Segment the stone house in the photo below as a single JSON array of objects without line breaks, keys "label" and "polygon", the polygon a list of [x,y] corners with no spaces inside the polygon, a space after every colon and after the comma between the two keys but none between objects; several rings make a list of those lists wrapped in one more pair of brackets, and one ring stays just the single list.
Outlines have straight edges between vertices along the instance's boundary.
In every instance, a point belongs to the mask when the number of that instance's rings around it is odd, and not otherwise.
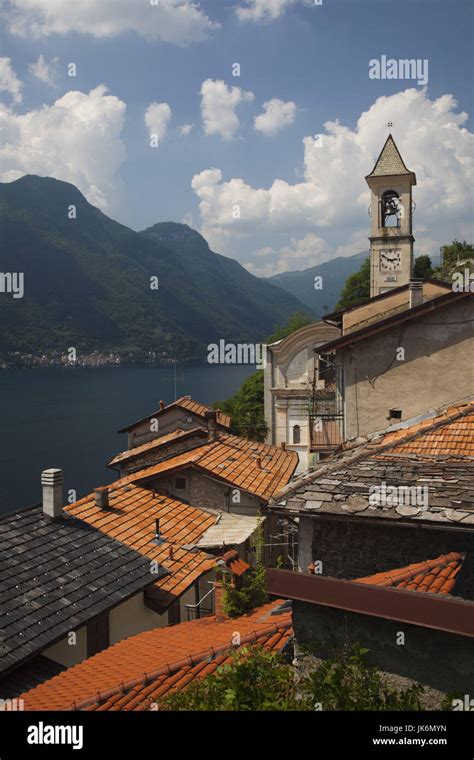
[{"label": "stone house", "polygon": [[[465,689],[474,672],[474,404],[471,400],[426,414],[420,419],[404,422],[355,444],[291,483],[271,500],[268,510],[298,522],[298,572],[269,570],[269,590],[276,595],[294,599],[294,625],[296,642],[302,648],[310,640],[342,645],[351,639],[370,649],[373,661],[399,683],[404,679],[425,683],[430,704],[438,704],[445,692]],[[400,632],[407,643],[406,649],[398,645],[396,636]],[[415,583],[416,596],[407,590],[419,575],[426,576]],[[441,653],[439,658],[425,655],[430,650]],[[456,580],[448,588],[443,585],[447,579]],[[434,601],[433,593],[444,595]],[[363,584],[362,590],[355,590],[358,583]]]},{"label": "stone house", "polygon": [[344,412],[344,439],[352,439],[385,429],[388,424],[413,418],[429,409],[435,409],[455,399],[468,398],[474,387],[474,338],[472,328],[474,303],[473,294],[469,292],[453,292],[447,284],[432,280],[427,282],[413,281],[408,285],[376,297],[358,307],[326,317],[327,321],[341,328],[342,336],[316,349],[321,357],[332,361],[336,367],[337,393]]}]

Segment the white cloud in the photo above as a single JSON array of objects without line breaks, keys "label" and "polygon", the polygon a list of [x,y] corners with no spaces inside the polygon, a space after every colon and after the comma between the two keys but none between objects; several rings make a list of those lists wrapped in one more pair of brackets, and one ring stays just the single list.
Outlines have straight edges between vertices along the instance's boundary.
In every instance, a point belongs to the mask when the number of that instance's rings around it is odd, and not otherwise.
[{"label": "white cloud", "polygon": [[185,136],[189,134],[193,128],[194,124],[184,124],[180,127],[179,127],[178,131],[180,135]]},{"label": "white cloud", "polygon": [[153,102],[148,108],[145,113],[145,124],[149,132],[150,138],[153,134],[157,136],[160,142],[166,135],[168,124],[171,118],[172,114],[170,106],[166,102],[160,103]]},{"label": "white cloud", "polygon": [[75,184],[93,204],[107,210],[113,205],[120,182],[118,173],[126,157],[125,147],[121,137],[126,106],[119,98],[107,94],[107,88],[101,84],[87,94],[79,91],[69,91],[52,105],[19,115],[0,103],[0,180],[11,181],[27,173],[53,177]]},{"label": "white cloud", "polygon": [[22,98],[21,91],[23,85],[16,75],[11,65],[11,59],[7,57],[0,57],[0,91],[6,91],[12,96],[14,101],[17,103],[21,102]]},{"label": "white cloud", "polygon": [[286,9],[295,4],[299,0],[243,0],[244,5],[237,7],[235,11],[238,17],[242,21],[250,21],[254,22],[263,21],[272,21],[278,18],[285,13]]},{"label": "white cloud", "polygon": [[[290,239],[301,240],[311,232],[323,236],[334,256],[355,253],[368,247],[369,221],[367,213],[370,197],[364,178],[371,170],[387,136],[386,121],[394,121],[394,136],[407,166],[417,174],[418,185],[413,189],[417,206],[414,218],[414,233],[416,238],[418,223],[428,229],[432,240],[451,241],[471,220],[473,197],[472,185],[474,136],[463,125],[468,115],[458,112],[456,100],[449,93],[431,101],[425,90],[408,89],[391,96],[378,98],[368,110],[362,113],[354,130],[336,121],[326,122],[322,142],[310,136],[305,137],[302,180],[292,183],[276,178],[268,188],[254,188],[241,177],[224,181],[219,168],[205,170],[193,178],[192,186],[199,200],[203,234],[211,240],[214,248],[247,260],[257,240],[263,247],[275,237],[287,236],[287,248]],[[298,268],[302,259],[301,250],[294,247],[294,256],[289,250],[283,253],[290,269]],[[233,209],[236,204],[240,207],[240,218],[234,218]]]},{"label": "white cloud", "polygon": [[148,0],[140,2],[136,0],[9,0],[8,8],[5,13],[8,28],[11,33],[26,38],[40,38],[55,34],[67,34],[73,32],[91,35],[98,38],[113,37],[124,33],[133,32],[143,37],[180,45],[203,41],[211,31],[218,28],[219,24],[211,20],[194,0],[161,0],[155,5]]},{"label": "white cloud", "polygon": [[206,135],[218,134],[225,139],[230,139],[236,134],[240,126],[240,121],[234,110],[242,103],[251,102],[254,98],[254,93],[245,91],[238,87],[226,85],[224,81],[207,79],[201,85],[201,112],[204,131]]},{"label": "white cloud", "polygon": [[57,67],[60,60],[56,57],[54,58],[48,63],[45,59],[42,53],[36,62],[29,65],[29,70],[32,75],[39,80],[48,85],[55,87],[57,78]]},{"label": "white cloud", "polygon": [[273,98],[263,104],[263,112],[255,117],[254,124],[255,129],[268,136],[273,135],[286,126],[290,125],[294,122],[296,114],[296,104],[292,101],[285,102],[277,98]]},{"label": "white cloud", "polygon": [[265,247],[256,251],[254,255],[260,259],[264,257],[266,262],[248,262],[245,267],[254,274],[261,277],[269,277],[279,273],[291,270],[302,270],[322,263],[330,259],[331,255],[326,241],[313,233],[309,233],[300,239],[292,238],[290,244],[282,247],[276,251],[271,247]]}]

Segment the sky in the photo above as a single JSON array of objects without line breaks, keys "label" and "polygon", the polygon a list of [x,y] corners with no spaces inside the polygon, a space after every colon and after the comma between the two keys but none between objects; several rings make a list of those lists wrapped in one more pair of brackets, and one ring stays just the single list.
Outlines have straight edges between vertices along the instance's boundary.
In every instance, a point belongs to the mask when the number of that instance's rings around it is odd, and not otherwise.
[{"label": "sky", "polygon": [[[27,173],[55,177],[75,184],[93,204],[118,221],[138,231],[160,221],[184,222],[203,233],[213,250],[234,258],[259,277],[305,268],[369,248],[369,193],[364,178],[371,170],[389,132],[393,135],[407,167],[416,173],[414,228],[416,254],[438,255],[440,246],[457,238],[473,241],[473,1],[467,0],[200,0],[0,0],[2,33],[0,55],[0,181],[10,182]],[[397,64],[406,59],[415,61],[413,71]]]}]

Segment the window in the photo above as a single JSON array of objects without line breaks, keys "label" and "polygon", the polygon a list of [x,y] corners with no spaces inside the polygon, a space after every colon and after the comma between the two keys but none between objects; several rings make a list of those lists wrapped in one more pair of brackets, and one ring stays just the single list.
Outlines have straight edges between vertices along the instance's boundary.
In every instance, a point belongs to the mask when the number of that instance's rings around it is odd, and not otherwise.
[{"label": "window", "polygon": [[293,428],[293,444],[299,444],[301,441],[301,433],[300,426],[298,425],[294,425]]},{"label": "window", "polygon": [[175,490],[185,490],[186,488],[186,478],[182,477],[176,477],[174,480],[174,486]]}]

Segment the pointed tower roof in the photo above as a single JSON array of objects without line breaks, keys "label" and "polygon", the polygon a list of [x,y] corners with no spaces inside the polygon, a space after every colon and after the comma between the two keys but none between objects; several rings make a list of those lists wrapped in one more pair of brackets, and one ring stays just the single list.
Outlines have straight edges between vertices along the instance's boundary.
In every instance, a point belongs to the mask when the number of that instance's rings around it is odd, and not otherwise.
[{"label": "pointed tower roof", "polygon": [[395,142],[391,134],[389,134],[372,171],[367,177],[388,176],[411,175],[414,181],[413,184],[416,184],[416,177],[414,173],[407,169]]}]

